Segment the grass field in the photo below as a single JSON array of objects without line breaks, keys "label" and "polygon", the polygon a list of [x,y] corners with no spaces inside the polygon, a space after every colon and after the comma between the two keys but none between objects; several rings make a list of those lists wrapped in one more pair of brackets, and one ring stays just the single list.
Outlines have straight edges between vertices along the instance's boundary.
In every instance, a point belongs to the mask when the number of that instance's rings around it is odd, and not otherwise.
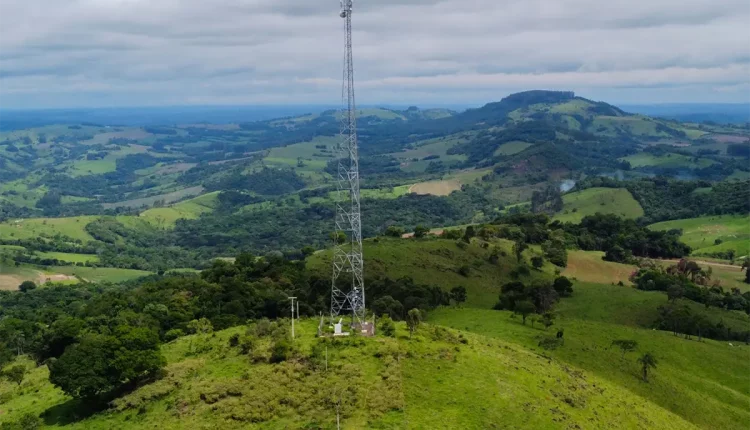
[{"label": "grass field", "polygon": [[526,142],[518,141],[514,141],[512,142],[504,143],[495,151],[494,155],[505,155],[507,156],[516,154],[521,152],[534,144]]},{"label": "grass field", "polygon": [[740,181],[749,180],[750,178],[750,172],[746,171],[736,170],[734,170],[732,174],[728,177],[727,176],[727,180],[736,180]]},{"label": "grass field", "polygon": [[[459,248],[453,241],[434,238],[421,240],[380,238],[376,241],[370,240],[364,241],[364,255],[368,262],[366,269],[368,276],[388,276],[395,279],[403,277],[412,277],[416,283],[439,286],[446,290],[461,285],[466,287],[469,292],[467,306],[489,307],[497,301],[501,285],[510,280],[510,273],[517,265],[514,257],[510,257],[513,243],[506,240],[498,240],[492,243],[492,247],[496,247],[508,254],[495,265],[488,262],[491,250],[481,248],[476,242],[464,249]],[[308,268],[322,276],[327,276],[331,266],[331,251],[324,251],[315,254],[308,259]],[[536,271],[523,279],[552,276],[553,266],[547,264],[542,272]],[[467,266],[471,269],[468,277],[460,275],[458,271],[461,266]],[[534,251],[528,250],[525,255],[529,258]]]},{"label": "grass field", "polygon": [[[474,334],[440,330],[427,325],[421,328],[413,340],[408,337],[403,323],[398,325],[396,338],[348,339],[327,342],[328,370],[305,363],[314,345],[317,320],[304,320],[297,326],[299,359],[277,364],[251,364],[247,357],[227,346],[230,335],[244,332],[244,326],[222,331],[213,336],[187,337],[163,346],[163,351],[168,363],[164,379],[143,387],[114,402],[109,411],[87,418],[73,418],[76,404],[46,381],[48,370],[23,359],[18,361],[32,370],[20,387],[0,381],[0,393],[6,400],[2,407],[8,413],[0,414],[0,424],[28,413],[45,416],[45,426],[95,430],[160,428],[164,429],[335,428],[337,389],[357,393],[346,402],[352,406],[342,410],[341,429],[378,428],[382,429],[493,428],[499,421],[509,428],[537,429],[558,428],[601,429],[615,422],[630,429],[645,425],[654,429],[694,428],[689,422],[664,408],[645,401],[641,397],[593,372],[586,372],[561,361],[552,361],[517,343]],[[192,352],[200,344],[202,352]],[[459,342],[459,333],[467,344]],[[258,348],[268,348],[267,342]]]},{"label": "grass field", "polygon": [[679,154],[668,154],[661,156],[655,156],[648,153],[642,152],[634,155],[622,158],[621,160],[629,162],[633,168],[648,167],[678,168],[693,169],[701,169],[717,163],[711,159],[691,157]]},{"label": "grass field", "polygon": [[51,267],[50,270],[58,273],[81,278],[89,282],[108,282],[117,283],[131,280],[150,275],[152,273],[144,271],[127,269],[113,268],[96,268],[68,266],[60,266],[56,267]]},{"label": "grass field", "polygon": [[140,214],[140,218],[145,220],[154,225],[161,227],[173,227],[178,219],[197,219],[204,213],[212,212],[218,203],[218,196],[219,192],[213,192],[175,204],[169,207],[148,209]]},{"label": "grass field", "polygon": [[586,216],[598,213],[609,214],[615,214],[625,218],[634,219],[643,216],[644,212],[640,204],[636,201],[628,190],[620,188],[590,188],[582,191],[566,194],[563,197],[564,206],[562,211],[555,215],[552,219],[564,222],[577,223]]},{"label": "grass field", "polygon": [[11,239],[27,239],[40,237],[41,235],[54,236],[59,234],[86,242],[94,239],[84,230],[86,225],[98,217],[92,216],[78,216],[80,217],[62,218],[40,218],[8,221],[0,224],[0,238]]},{"label": "grass field", "polygon": [[98,160],[80,160],[73,163],[72,168],[69,172],[70,176],[74,177],[107,173],[116,171],[116,157],[108,157]]},{"label": "grass field", "polygon": [[[750,255],[750,215],[725,215],[721,216],[710,216],[657,223],[648,227],[653,230],[660,230],[683,229],[681,240],[693,248],[693,255],[709,255],[716,252],[727,251],[731,249],[735,250],[737,257]],[[720,240],[721,244],[716,244],[716,240]]]},{"label": "grass field", "polygon": [[27,267],[16,267],[10,264],[4,263],[0,261],[0,291],[15,291],[22,282],[29,280],[36,282],[38,282],[41,272],[37,270]]},{"label": "grass field", "polygon": [[36,255],[43,258],[47,258],[74,263],[90,263],[99,261],[99,257],[95,255],[85,254],[68,253],[60,252],[37,252]]},{"label": "grass field", "polygon": [[595,283],[606,284],[622,282],[627,285],[631,284],[629,280],[630,276],[638,267],[629,265],[606,261],[602,260],[604,253],[597,251],[568,251],[568,264],[563,273],[564,276],[578,279],[579,281]]},{"label": "grass field", "polygon": [[[545,335],[544,330],[522,325],[518,318],[511,318],[510,312],[475,309],[451,310],[445,308],[430,315],[431,322],[474,332],[517,344],[550,357],[550,362],[562,362],[581,369],[588,375],[596,375],[678,416],[689,423],[676,421],[671,428],[688,428],[692,425],[702,428],[743,429],[750,418],[750,410],[746,407],[750,399],[750,349],[746,346],[730,346],[726,343],[707,340],[703,342],[691,341],[664,332],[601,321],[597,319],[608,319],[611,312],[622,313],[630,308],[619,300],[610,300],[618,289],[640,298],[642,293],[627,287],[598,286],[603,290],[594,296],[575,293],[573,298],[564,300],[560,307],[559,316],[555,326],[564,329],[565,345],[554,351],[543,351],[537,346],[540,338]],[[658,357],[659,365],[652,373],[651,382],[647,384],[638,379],[639,370],[633,353],[622,359],[620,351],[610,347],[612,341],[618,339],[632,339],[637,341],[639,353],[651,351]],[[581,308],[600,308],[595,316],[579,312]],[[643,422],[632,428],[653,428],[656,424]],[[630,303],[636,310],[642,307],[636,303]],[[617,428],[631,428],[618,423]]]},{"label": "grass field", "polygon": [[152,196],[139,198],[113,203],[105,203],[101,205],[106,209],[110,209],[122,207],[125,208],[140,208],[146,206],[151,206],[158,201],[162,201],[166,204],[170,204],[181,200],[187,198],[200,195],[205,189],[201,186],[195,186]]}]

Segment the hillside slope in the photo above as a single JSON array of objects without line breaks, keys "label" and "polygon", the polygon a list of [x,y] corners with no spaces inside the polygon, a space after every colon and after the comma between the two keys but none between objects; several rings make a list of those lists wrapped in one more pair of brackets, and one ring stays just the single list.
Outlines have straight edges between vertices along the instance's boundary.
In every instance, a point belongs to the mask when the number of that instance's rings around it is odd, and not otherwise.
[{"label": "hillside slope", "polygon": [[[644,426],[655,429],[694,428],[689,422],[598,376],[580,370],[511,343],[429,326],[422,327],[415,338],[409,339],[404,326],[399,325],[396,338],[320,340],[314,338],[316,322],[308,320],[301,323],[293,357],[283,362],[274,364],[250,362],[265,353],[264,340],[249,357],[229,345],[229,337],[246,330],[239,327],[208,336],[184,338],[164,347],[169,362],[164,379],[138,389],[115,401],[108,410],[93,416],[75,416],[84,406],[68,399],[45,380],[46,368],[37,368],[19,388],[0,382],[1,409],[0,426],[27,414],[43,416],[42,428],[97,429],[127,428],[132,429],[160,428],[164,429],[335,428],[337,403],[341,399],[342,428],[491,428],[500,423],[511,428],[598,429],[613,426],[631,428]],[[328,353],[327,368],[322,351]]]}]

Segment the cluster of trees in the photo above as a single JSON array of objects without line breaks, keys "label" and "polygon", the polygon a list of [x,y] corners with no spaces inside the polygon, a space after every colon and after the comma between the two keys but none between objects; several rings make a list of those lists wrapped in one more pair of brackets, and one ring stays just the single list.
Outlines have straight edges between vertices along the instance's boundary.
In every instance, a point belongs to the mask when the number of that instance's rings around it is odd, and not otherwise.
[{"label": "cluster of trees", "polygon": [[522,316],[523,322],[525,324],[528,316],[534,314],[541,314],[545,320],[551,322],[554,318],[552,312],[554,304],[558,302],[562,297],[568,297],[572,295],[573,291],[573,284],[568,278],[561,276],[552,281],[544,280],[535,280],[531,284],[527,285],[520,281],[515,281],[504,284],[501,288],[501,293],[498,301],[494,308],[498,310],[510,310]]},{"label": "cluster of trees", "polygon": [[679,232],[652,231],[640,225],[634,220],[625,219],[613,214],[597,214],[590,216],[584,217],[579,225],[567,223],[562,226],[577,248],[585,250],[599,250],[605,252],[604,260],[627,263],[632,262],[634,256],[650,258],[681,258],[691,253],[690,247],[679,241]]},{"label": "cluster of trees", "polygon": [[699,342],[704,338],[708,338],[718,340],[726,340],[750,343],[750,330],[734,330],[722,320],[715,323],[698,310],[685,304],[675,301],[671,301],[666,305],[662,305],[658,307],[658,317],[654,323],[654,327],[666,331],[672,331],[675,336],[682,334],[686,339],[690,339],[694,336],[698,337]]},{"label": "cluster of trees", "polygon": [[418,309],[422,315],[439,306],[448,305],[452,300],[456,303],[463,303],[466,299],[466,287],[455,287],[451,292],[447,292],[436,286],[432,286],[415,284],[411,278],[404,278],[397,280],[382,277],[369,280],[367,286],[369,297],[377,297],[372,303],[373,313],[377,315],[387,315],[392,319],[397,321],[405,319],[409,310]]},{"label": "cluster of trees", "polygon": [[243,168],[235,168],[216,182],[208,182],[205,184],[207,189],[212,190],[244,190],[254,192],[262,195],[275,196],[292,193],[303,188],[305,184],[304,180],[296,174],[296,172],[290,169],[282,169],[264,168],[248,175],[243,174]]},{"label": "cluster of trees", "polygon": [[[94,285],[56,286],[41,289],[28,287],[21,292],[0,292],[0,369],[17,355],[27,354],[40,363],[48,363],[50,370],[50,381],[72,396],[88,398],[106,394],[124,385],[154,377],[165,363],[159,349],[161,343],[192,333],[205,333],[265,318],[278,319],[288,312],[290,295],[300,299],[299,314],[311,316],[329,310],[330,279],[310,275],[302,261],[287,260],[278,252],[263,257],[247,254],[240,254],[233,263],[217,260],[199,275],[155,276],[119,286]],[[368,296],[376,312],[390,315],[395,319],[405,319],[453,301],[459,303],[466,299],[466,290],[459,288],[447,293],[437,287],[416,284],[409,278],[394,280],[379,278],[368,280]]]},{"label": "cluster of trees", "polygon": [[732,156],[750,158],[750,144],[744,143],[746,144],[729,144],[726,151],[728,155]]},{"label": "cluster of trees", "polygon": [[[178,220],[174,232],[174,244],[207,257],[235,254],[242,251],[265,252],[276,249],[287,251],[298,250],[309,244],[320,249],[330,244],[331,221],[334,217],[334,206],[329,203],[315,203],[310,205],[288,206],[276,205],[266,208],[229,214],[221,212],[206,214],[198,220]],[[411,230],[418,225],[449,225],[464,224],[470,221],[479,210],[490,214],[494,207],[492,201],[477,187],[467,187],[464,192],[442,197],[438,196],[408,194],[395,199],[362,199],[362,211],[367,214],[368,222],[363,225],[363,236],[373,237],[384,233],[388,227],[397,224],[402,225]],[[328,193],[327,192],[304,192],[305,197]]]},{"label": "cluster of trees", "polygon": [[739,310],[750,314],[750,292],[741,293],[740,289],[734,288],[730,291],[726,291],[721,287],[719,282],[712,280],[712,272],[710,268],[706,269],[700,267],[696,262],[683,259],[677,264],[665,269],[657,265],[650,265],[640,269],[632,275],[632,280],[638,289],[649,291],[661,291],[666,292],[671,302],[683,298],[703,304],[707,307],[713,306],[729,310]]},{"label": "cluster of trees", "polygon": [[737,330],[723,321],[713,322],[695,306],[690,306],[680,298],[703,304],[706,308],[713,307],[750,313],[750,292],[742,293],[739,289],[733,288],[729,291],[725,291],[717,280],[712,279],[712,271],[710,267],[702,268],[696,262],[682,259],[678,264],[665,268],[653,264],[645,266],[633,274],[631,278],[637,288],[648,291],[664,291],[668,297],[668,303],[658,307],[658,317],[654,324],[656,328],[672,331],[675,335],[682,334],[687,338],[697,336],[699,340],[706,338],[750,342],[750,330],[746,329]]},{"label": "cluster of trees", "polygon": [[531,211],[534,213],[544,212],[553,214],[562,210],[563,208],[563,203],[562,194],[558,186],[551,185],[540,191],[534,191],[532,195],[531,204]]},{"label": "cluster of trees", "polygon": [[[577,184],[576,189],[582,189],[593,187],[627,188],[644,209],[645,215],[640,221],[643,225],[667,220],[691,218],[707,215],[738,214],[750,213],[750,181],[737,181],[713,183],[706,181],[681,181],[662,177],[624,181],[603,177],[585,179]],[[701,189],[700,194],[695,191]]]}]

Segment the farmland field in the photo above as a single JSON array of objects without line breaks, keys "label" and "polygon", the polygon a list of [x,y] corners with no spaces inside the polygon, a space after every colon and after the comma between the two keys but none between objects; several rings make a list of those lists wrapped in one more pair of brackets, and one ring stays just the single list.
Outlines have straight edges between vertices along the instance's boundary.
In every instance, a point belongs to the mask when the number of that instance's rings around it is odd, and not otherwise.
[{"label": "farmland field", "polygon": [[147,210],[140,214],[140,218],[145,220],[154,225],[161,227],[172,227],[178,219],[195,219],[199,218],[201,214],[213,211],[217,203],[218,192],[213,192],[188,200],[173,205],[169,207],[155,208]]},{"label": "farmland field", "polygon": [[95,255],[85,254],[67,253],[61,252],[37,252],[36,255],[42,258],[56,259],[57,260],[64,261],[72,263],[87,263],[98,262],[99,260],[98,256]]},{"label": "farmland field", "polygon": [[631,285],[629,278],[632,273],[637,270],[636,266],[617,263],[602,260],[604,253],[599,251],[570,251],[568,254],[568,264],[563,273],[564,276],[578,279],[579,281],[592,283],[607,284],[622,282],[627,285]]},{"label": "farmland field", "polygon": [[519,141],[514,141],[512,142],[504,143],[495,151],[494,155],[507,155],[507,156],[522,152],[523,151],[532,145],[531,143]]},{"label": "farmland field", "polygon": [[0,224],[0,238],[9,239],[26,239],[39,237],[43,235],[52,236],[59,234],[84,241],[94,240],[84,229],[86,225],[98,217],[92,216],[78,216],[80,217],[60,218],[41,218],[7,221]]},{"label": "farmland field", "polygon": [[625,218],[634,219],[643,216],[644,212],[640,204],[636,201],[628,190],[621,188],[590,188],[582,191],[570,193],[563,195],[563,210],[556,214],[552,219],[564,222],[571,222],[575,223],[579,222],[586,216],[598,213],[607,214],[615,214]]},{"label": "farmland field", "polygon": [[59,273],[82,278],[83,279],[90,282],[110,282],[115,283],[127,281],[150,275],[152,273],[144,271],[127,269],[111,268],[96,268],[68,266],[58,266],[56,267],[51,267],[50,270]]},{"label": "farmland field", "polygon": [[706,158],[689,157],[684,155],[671,153],[667,155],[657,156],[645,152],[622,158],[621,160],[629,162],[632,168],[651,167],[698,169],[709,167],[717,162]]},{"label": "farmland field", "polygon": [[456,180],[444,180],[440,181],[433,181],[425,182],[413,185],[408,189],[410,193],[425,195],[427,194],[441,196],[447,196],[453,192],[461,189],[461,183]]},{"label": "farmland field", "polygon": [[666,230],[679,229],[683,230],[681,240],[693,248],[693,255],[710,255],[717,252],[723,252],[733,249],[738,257],[750,255],[750,215],[718,215],[656,223],[648,227],[653,230]]}]

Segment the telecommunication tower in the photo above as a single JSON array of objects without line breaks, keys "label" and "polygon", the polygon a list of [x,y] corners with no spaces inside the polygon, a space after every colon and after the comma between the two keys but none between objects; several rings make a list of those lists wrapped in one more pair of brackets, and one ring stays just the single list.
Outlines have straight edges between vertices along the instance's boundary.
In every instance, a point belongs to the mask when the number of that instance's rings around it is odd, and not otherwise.
[{"label": "telecommunication tower", "polygon": [[352,0],[341,0],[341,8],[340,17],[345,20],[345,49],[342,90],[342,99],[343,103],[341,112],[340,137],[337,147],[338,158],[336,202],[331,307],[332,318],[351,313],[354,324],[362,324],[365,319],[365,293],[364,288],[360,201],[360,187],[354,82],[352,43]]}]

